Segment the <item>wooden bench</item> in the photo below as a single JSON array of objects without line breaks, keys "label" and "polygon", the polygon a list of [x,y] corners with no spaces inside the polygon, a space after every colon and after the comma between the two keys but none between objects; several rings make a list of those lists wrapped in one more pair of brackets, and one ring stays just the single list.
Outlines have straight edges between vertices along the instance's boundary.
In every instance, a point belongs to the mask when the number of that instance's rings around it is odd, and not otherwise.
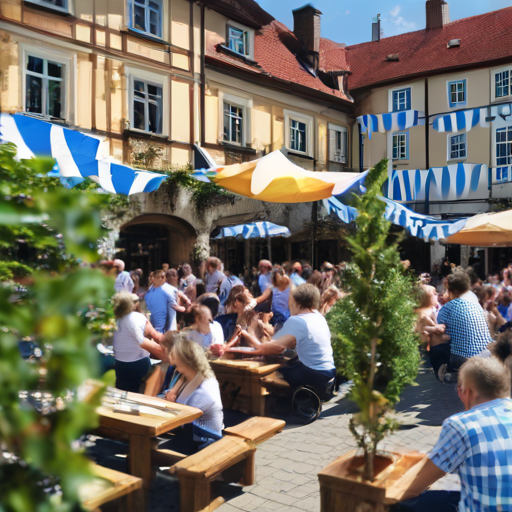
[{"label": "wooden bench", "polygon": [[280,377],[279,377],[274,373],[262,379],[262,386],[268,390],[266,391],[274,392],[280,394],[291,394],[293,391],[293,389],[289,383]]},{"label": "wooden bench", "polygon": [[94,464],[92,470],[96,478],[86,484],[82,485],[79,491],[83,507],[88,510],[95,511],[99,511],[102,505],[121,498],[120,510],[130,512],[136,512],[141,510],[141,504],[143,504],[143,482],[141,478],[135,477]]},{"label": "wooden bench", "polygon": [[[282,431],[285,425],[284,421],[271,418],[255,417],[235,426],[224,429],[226,435],[220,440],[210,445],[194,455],[182,459],[174,464],[169,471],[178,476],[180,484],[180,492],[181,512],[210,512],[214,510],[224,502],[223,498],[219,497],[212,500],[212,482],[217,479],[230,483],[237,483],[243,486],[253,485],[255,481],[255,458],[256,446],[269,439],[277,433]],[[181,455],[167,450],[153,450],[153,459],[161,461],[170,460]]]}]

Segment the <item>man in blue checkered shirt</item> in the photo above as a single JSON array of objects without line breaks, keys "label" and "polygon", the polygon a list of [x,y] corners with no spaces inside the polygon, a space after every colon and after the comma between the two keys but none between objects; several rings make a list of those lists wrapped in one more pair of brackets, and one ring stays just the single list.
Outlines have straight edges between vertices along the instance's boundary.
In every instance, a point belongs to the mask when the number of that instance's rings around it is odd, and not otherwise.
[{"label": "man in blue checkered shirt", "polygon": [[[406,473],[386,494],[389,498],[402,501],[390,509],[394,512],[507,512],[512,512],[512,402],[510,398],[511,378],[509,370],[496,358],[475,357],[468,360],[461,368],[459,375],[458,394],[466,410],[445,420],[438,441],[428,456]],[[423,491],[447,473],[458,473],[461,483],[461,492],[435,491]]]},{"label": "man in blue checkered shirt", "polygon": [[450,337],[450,359],[445,370],[441,367],[438,374],[439,379],[443,382],[446,371],[457,371],[466,360],[487,350],[487,346],[493,341],[490,334],[486,318],[481,306],[461,297],[468,292],[470,287],[470,280],[465,272],[457,272],[448,276],[446,282],[450,301],[442,307],[438,314],[438,324],[446,324],[446,332]]}]

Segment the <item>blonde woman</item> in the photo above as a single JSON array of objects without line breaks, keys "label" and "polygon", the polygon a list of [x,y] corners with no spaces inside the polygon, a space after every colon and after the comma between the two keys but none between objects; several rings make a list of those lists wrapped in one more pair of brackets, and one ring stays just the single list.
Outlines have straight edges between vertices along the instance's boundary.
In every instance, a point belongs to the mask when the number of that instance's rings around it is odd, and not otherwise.
[{"label": "blonde woman", "polygon": [[[158,342],[161,341],[162,335],[157,333],[145,316],[139,310],[139,297],[129,292],[124,291],[116,294],[113,298],[114,313],[117,320],[117,329],[114,335],[113,344],[115,360],[116,387],[125,391],[138,392],[142,381],[148,372],[151,366],[149,357],[150,353],[159,359],[166,356]],[[147,338],[152,337],[153,341]]]},{"label": "blonde woman", "polygon": [[183,335],[177,335],[174,339],[174,345],[171,351],[170,363],[174,365],[181,377],[177,384],[165,395],[167,400],[198,408],[203,412],[203,416],[195,421],[197,425],[221,435],[223,426],[223,409],[218,382],[208,362],[204,349],[197,343],[188,339]]}]

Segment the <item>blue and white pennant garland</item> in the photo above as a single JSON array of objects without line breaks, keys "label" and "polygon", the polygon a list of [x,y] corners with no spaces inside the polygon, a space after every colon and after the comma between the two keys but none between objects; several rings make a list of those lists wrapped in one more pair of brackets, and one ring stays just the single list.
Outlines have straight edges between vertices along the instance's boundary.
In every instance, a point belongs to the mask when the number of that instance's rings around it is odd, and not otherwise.
[{"label": "blue and white pennant garland", "polygon": [[[420,214],[413,211],[401,204],[386,198],[381,197],[379,198],[387,204],[384,215],[387,220],[406,229],[411,235],[427,241],[431,240],[435,241],[444,239],[464,228],[468,218],[449,220],[444,220],[438,219],[432,216]],[[349,223],[357,218],[358,212],[356,208],[343,204],[336,197],[332,197],[323,201],[323,204],[329,214],[334,212],[342,222]]]},{"label": "blue and white pennant garland", "polygon": [[505,104],[494,105],[486,107],[458,111],[436,117],[433,122],[433,127],[436,131],[444,133],[456,133],[464,130],[468,132],[477,125],[484,128],[488,128],[493,121],[500,117],[505,120],[511,116],[512,112],[512,103],[503,103]]},{"label": "blue and white pennant garland", "polygon": [[112,193],[129,195],[142,192],[151,192],[158,189],[167,175],[139,170],[121,164],[110,158],[103,159],[100,157],[101,139],[97,137],[72,130],[31,117],[19,114],[0,114],[0,142],[13,142],[17,147],[17,158],[22,159],[28,159],[36,157],[52,157],[58,162],[53,174],[55,177],[57,169],[60,176],[65,179],[69,187],[85,178],[89,178],[95,181],[105,190]]},{"label": "blue and white pennant garland", "polygon": [[405,111],[379,114],[369,114],[357,117],[357,120],[361,128],[361,133],[367,133],[370,140],[372,137],[372,132],[378,132],[382,133],[391,132],[396,132],[406,130],[412,127],[425,124],[424,113],[420,111],[412,110]]},{"label": "blue and white pennant garland", "polygon": [[387,198],[397,201],[453,200],[466,199],[482,199],[488,197],[489,177],[488,167],[483,164],[459,163],[442,167],[431,168],[427,170],[391,170],[388,182]]}]

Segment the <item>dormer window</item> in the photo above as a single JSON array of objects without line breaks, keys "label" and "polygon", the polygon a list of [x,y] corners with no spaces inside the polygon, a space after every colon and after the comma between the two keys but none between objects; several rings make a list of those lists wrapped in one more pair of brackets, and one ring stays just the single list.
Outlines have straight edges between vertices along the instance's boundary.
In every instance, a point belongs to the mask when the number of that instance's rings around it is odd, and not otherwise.
[{"label": "dormer window", "polygon": [[228,45],[231,50],[241,55],[245,56],[249,55],[249,38],[248,32],[236,27],[228,26]]}]

